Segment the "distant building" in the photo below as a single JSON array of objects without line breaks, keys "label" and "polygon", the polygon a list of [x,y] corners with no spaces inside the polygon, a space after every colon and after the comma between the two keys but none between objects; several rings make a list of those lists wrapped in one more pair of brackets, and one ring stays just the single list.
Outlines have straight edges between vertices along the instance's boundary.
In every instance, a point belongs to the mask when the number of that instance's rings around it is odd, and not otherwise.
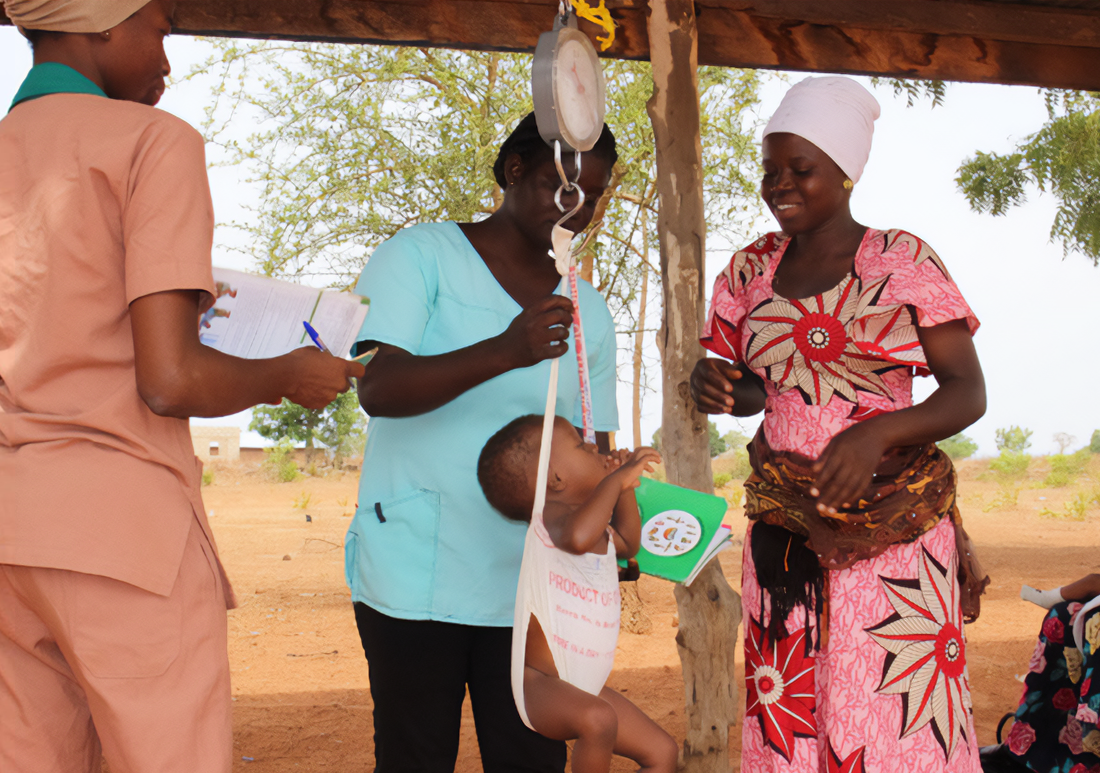
[{"label": "distant building", "polygon": [[240,427],[226,427],[191,425],[191,433],[195,455],[203,462],[216,461],[226,461],[237,462],[240,458]]}]

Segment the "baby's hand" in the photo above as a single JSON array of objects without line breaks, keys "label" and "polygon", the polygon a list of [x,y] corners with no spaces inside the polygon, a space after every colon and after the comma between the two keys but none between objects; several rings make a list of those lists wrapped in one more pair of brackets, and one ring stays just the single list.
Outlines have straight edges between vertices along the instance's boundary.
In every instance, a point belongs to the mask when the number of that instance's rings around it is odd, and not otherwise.
[{"label": "baby's hand", "polygon": [[628,449],[613,449],[607,455],[607,466],[613,469],[617,469],[629,461],[632,452]]},{"label": "baby's hand", "polygon": [[652,472],[655,465],[661,462],[661,457],[657,451],[649,447],[639,447],[632,452],[625,450],[619,451],[620,467],[611,475],[616,477],[623,491],[637,487],[641,476],[643,472]]}]

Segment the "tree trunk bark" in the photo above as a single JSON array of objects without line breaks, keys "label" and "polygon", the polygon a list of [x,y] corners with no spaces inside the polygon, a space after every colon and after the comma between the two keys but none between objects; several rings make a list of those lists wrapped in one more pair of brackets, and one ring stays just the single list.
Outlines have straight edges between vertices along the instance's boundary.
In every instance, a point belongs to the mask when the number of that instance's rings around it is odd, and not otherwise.
[{"label": "tree trunk bark", "polygon": [[[661,248],[663,318],[658,340],[662,358],[662,450],[669,482],[707,492],[713,491],[706,417],[696,410],[688,389],[691,370],[705,352],[698,342],[703,320],[705,238],[697,65],[697,28],[692,0],[650,0],[649,37],[655,91],[646,107],[654,127],[659,197],[658,230]],[[726,582],[717,559],[710,562],[689,588],[677,585],[675,593],[681,620],[677,640],[685,686],[687,729],[680,769],[689,773],[717,773],[728,771],[728,733],[738,710],[733,668],[740,611],[739,598]]]},{"label": "tree trunk bark", "polygon": [[641,213],[641,231],[643,243],[642,253],[644,257],[638,314],[636,324],[633,358],[633,374],[634,378],[633,391],[632,424],[634,446],[638,447],[646,443],[641,436],[641,423],[640,419],[642,402],[642,359],[647,301],[649,268],[648,227],[646,208],[647,202],[643,201]]}]

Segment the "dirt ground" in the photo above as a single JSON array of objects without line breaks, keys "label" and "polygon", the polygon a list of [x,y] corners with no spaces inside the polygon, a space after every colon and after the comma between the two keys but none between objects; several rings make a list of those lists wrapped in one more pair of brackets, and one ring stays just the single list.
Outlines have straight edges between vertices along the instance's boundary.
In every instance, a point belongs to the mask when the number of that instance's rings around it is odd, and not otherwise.
[{"label": "dirt ground", "polygon": [[[253,467],[216,467],[213,482],[203,492],[222,554],[241,604],[229,614],[229,650],[233,676],[235,771],[266,773],[306,770],[368,771],[373,768],[372,718],[367,671],[343,574],[343,538],[355,506],[357,474],[337,473],[285,483],[267,483]],[[1089,474],[1067,488],[1042,488],[1043,460],[1034,461],[1028,480],[1021,481],[1015,506],[990,509],[1001,489],[989,479],[985,461],[960,463],[960,497],[966,525],[992,578],[979,622],[967,627],[969,666],[979,744],[993,743],[998,718],[1015,706],[1043,612],[1017,597],[1022,581],[1045,589],[1100,569],[1100,513],[1094,506],[1081,520],[1041,513],[1060,510],[1080,492],[1097,492],[1097,458]],[[671,583],[643,576],[638,590],[654,626],[648,635],[621,634],[615,669],[609,681],[682,742],[684,731],[684,696],[675,641],[677,618]],[[480,771],[478,751],[467,702],[457,769],[461,773]],[[720,555],[724,573],[735,590],[740,587],[740,547]],[[730,729],[730,767],[739,769],[740,724]],[[744,525],[740,509],[729,513],[736,534]],[[626,760],[616,760],[615,771],[631,770]],[[737,683],[744,678],[738,649]]]}]

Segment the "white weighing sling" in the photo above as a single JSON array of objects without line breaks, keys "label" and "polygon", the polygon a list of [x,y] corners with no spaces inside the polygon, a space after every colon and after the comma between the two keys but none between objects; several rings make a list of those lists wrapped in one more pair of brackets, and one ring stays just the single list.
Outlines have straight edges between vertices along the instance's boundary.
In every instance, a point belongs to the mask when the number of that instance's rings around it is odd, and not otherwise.
[{"label": "white weighing sling", "polygon": [[591,694],[599,694],[612,669],[619,631],[621,602],[618,581],[618,568],[614,542],[609,533],[607,554],[574,555],[558,549],[551,543],[540,518],[527,532],[517,594],[513,633],[511,675],[514,699],[521,718],[527,726],[532,727],[526,711],[523,687],[525,651],[529,622],[533,618],[537,620],[546,638],[559,678]]},{"label": "white weighing sling", "polygon": [[[536,619],[545,635],[559,678],[593,695],[600,693],[612,668],[619,631],[621,603],[615,545],[609,528],[607,554],[572,555],[554,546],[545,528],[543,520],[548,472],[550,443],[555,415],[559,362],[556,358],[552,363],[543,428],[533,512],[526,536],[516,599],[511,656],[511,679],[514,699],[522,721],[533,730],[526,710],[523,685],[527,636],[530,619]],[[594,442],[585,350],[576,291],[575,269],[569,249],[570,231],[556,225],[552,236],[559,270],[571,285],[575,309],[574,338],[579,363],[586,441]]]}]

